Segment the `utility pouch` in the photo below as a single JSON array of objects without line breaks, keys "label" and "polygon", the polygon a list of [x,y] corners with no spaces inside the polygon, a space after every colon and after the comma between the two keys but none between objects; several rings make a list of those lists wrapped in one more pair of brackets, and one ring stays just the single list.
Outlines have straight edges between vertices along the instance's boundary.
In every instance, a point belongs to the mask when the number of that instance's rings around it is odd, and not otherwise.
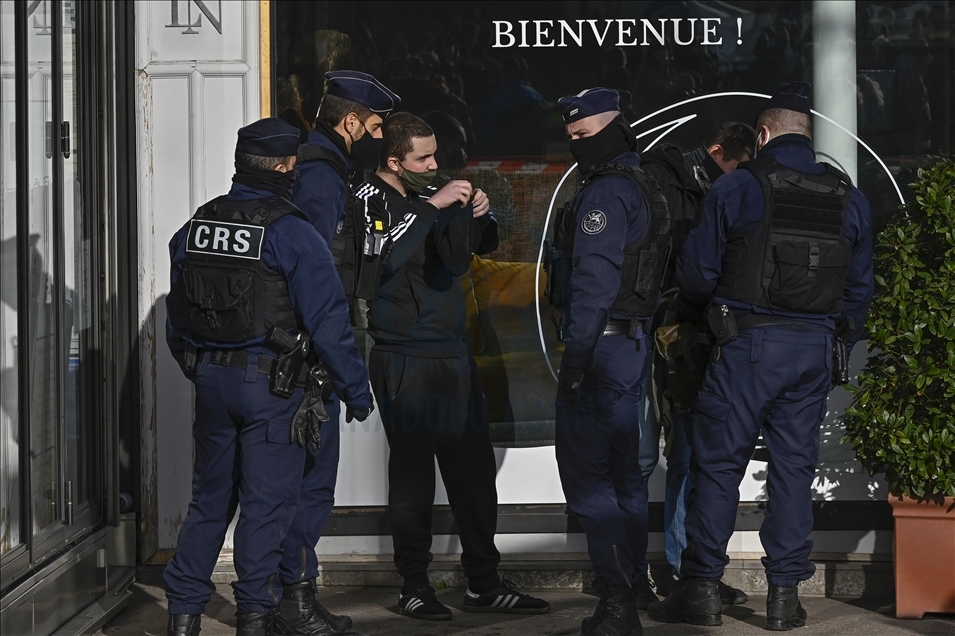
[{"label": "utility pouch", "polygon": [[725,305],[718,305],[710,308],[707,312],[707,322],[718,346],[724,346],[738,338],[738,328],[736,322],[735,316],[729,308]]},{"label": "utility pouch", "polygon": [[185,346],[184,360],[185,364],[184,365],[185,370],[188,375],[194,375],[199,361],[199,351],[197,347],[191,343],[187,342]]},{"label": "utility pouch", "polygon": [[854,321],[850,317],[838,323],[834,336],[833,347],[832,382],[833,386],[841,386],[849,383],[849,360],[847,344],[847,337],[854,329]]},{"label": "utility pouch", "polygon": [[270,392],[278,396],[286,398],[290,397],[295,388],[309,353],[309,344],[308,337],[300,331],[287,332],[283,329],[273,327],[269,333],[266,344],[276,350],[278,354],[272,371],[269,376],[270,386]]}]

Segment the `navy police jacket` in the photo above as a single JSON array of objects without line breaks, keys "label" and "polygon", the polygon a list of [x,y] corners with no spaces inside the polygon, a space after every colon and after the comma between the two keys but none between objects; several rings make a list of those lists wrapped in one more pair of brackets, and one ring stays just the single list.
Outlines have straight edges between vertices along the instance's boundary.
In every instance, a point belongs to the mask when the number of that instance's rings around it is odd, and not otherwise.
[{"label": "navy police jacket", "polygon": [[[746,169],[738,169],[719,178],[705,198],[696,225],[691,231],[678,258],[676,271],[680,288],[692,299],[703,303],[712,296],[721,274],[723,258],[728,238],[745,234],[754,230],[762,218],[764,207],[764,194],[756,177]],[[713,297],[714,303],[727,305],[735,310],[766,314],[773,313],[817,323],[830,328],[842,317],[851,317],[855,323],[855,330],[846,340],[850,347],[861,337],[867,311],[873,295],[873,246],[869,205],[861,191],[852,187],[844,227],[844,234],[851,256],[845,287],[842,313],[838,316],[774,312],[737,301]],[[785,166],[809,174],[822,174],[826,168],[816,161],[811,141],[803,135],[789,134],[772,139],[761,151],[772,156]]]},{"label": "navy police jacket", "polygon": [[[330,370],[337,394],[352,408],[369,408],[372,403],[367,369],[356,345],[350,323],[347,303],[338,278],[331,253],[325,241],[312,226],[299,217],[288,215],[271,224],[265,235],[262,250],[264,265],[286,276],[290,299],[301,323],[310,336],[314,349]],[[195,341],[186,329],[185,287],[182,276],[189,222],[174,235],[169,244],[171,263],[171,288],[167,300],[167,343],[180,366],[184,368],[184,354],[187,342],[201,348],[207,343]],[[274,197],[272,193],[235,183],[227,197],[232,200],[246,200]],[[264,345],[264,337],[228,346],[259,354],[276,355]]]},{"label": "navy police jacket", "polygon": [[474,220],[472,206],[453,205],[440,211],[426,200],[437,190],[431,187],[420,194],[410,193],[405,197],[375,174],[355,191],[364,209],[369,232],[382,231],[386,237],[382,255],[384,260],[377,299],[369,303],[368,330],[375,342],[374,349],[418,357],[449,358],[467,356],[465,300],[460,278],[469,271],[473,254],[487,254],[498,247],[497,221],[490,212]]},{"label": "navy police jacket", "polygon": [[[338,171],[326,160],[311,160],[296,165],[296,180],[293,186],[292,202],[303,212],[328,245],[332,244],[338,225],[342,221],[349,195],[348,184]],[[306,144],[318,145],[330,150],[340,158],[343,166],[350,172],[352,167],[342,139],[338,133],[319,122],[317,129],[309,132]]]},{"label": "navy police jacket", "polygon": [[[577,220],[572,259],[573,270],[571,276],[572,295],[568,333],[562,361],[563,367],[584,368],[590,366],[597,341],[610,319],[629,319],[622,315],[611,315],[609,310],[618,293],[625,247],[641,238],[648,226],[648,208],[643,193],[630,179],[620,176],[606,176],[593,181],[574,198],[573,210]],[[625,152],[607,163],[624,164],[639,168],[641,159],[636,152]]]}]

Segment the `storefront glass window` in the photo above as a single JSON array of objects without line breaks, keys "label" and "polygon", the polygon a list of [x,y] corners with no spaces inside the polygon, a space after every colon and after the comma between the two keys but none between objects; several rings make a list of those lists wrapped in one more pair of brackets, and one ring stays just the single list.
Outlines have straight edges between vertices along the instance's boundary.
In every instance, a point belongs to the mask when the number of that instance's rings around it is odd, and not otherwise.
[{"label": "storefront glass window", "polygon": [[[485,259],[476,259],[464,286],[469,293],[469,337],[482,375],[497,439],[518,445],[547,439],[554,414],[555,376],[561,350],[552,321],[554,311],[541,294],[547,281],[539,264],[556,208],[571,198],[577,184],[556,100],[595,85],[620,90],[622,111],[634,126],[644,150],[665,142],[693,150],[716,126],[732,120],[752,124],[765,97],[781,82],[804,80],[813,83],[817,156],[847,172],[870,200],[876,231],[905,198],[912,173],[936,154],[951,150],[955,139],[955,15],[952,2],[924,0],[909,2],[572,2],[547,4],[527,2],[440,3],[428,2],[274,2],[274,113],[304,128],[314,120],[327,70],[353,69],[372,73],[402,97],[400,108],[426,118],[437,134],[439,175],[466,178],[488,193],[500,225],[501,247]],[[838,419],[850,398],[840,388],[830,398],[830,415],[823,433],[823,464],[830,449],[840,448]],[[836,453],[844,462],[852,451],[843,447]]]}]

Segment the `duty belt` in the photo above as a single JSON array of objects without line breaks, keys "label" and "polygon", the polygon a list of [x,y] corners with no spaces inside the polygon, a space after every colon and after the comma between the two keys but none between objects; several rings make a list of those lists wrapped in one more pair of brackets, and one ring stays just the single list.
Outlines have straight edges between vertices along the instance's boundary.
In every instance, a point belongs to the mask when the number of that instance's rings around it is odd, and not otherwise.
[{"label": "duty belt", "polygon": [[805,330],[817,330],[832,331],[827,327],[820,324],[794,318],[772,315],[749,313],[751,312],[742,312],[738,313],[734,312],[736,325],[738,330],[752,329],[759,327],[781,326],[782,327]]},{"label": "duty belt", "polygon": [[[239,349],[203,349],[203,353],[208,352],[210,356],[210,364],[241,369],[247,369],[249,352]],[[257,354],[257,371],[267,376],[271,376],[276,358],[263,354]],[[304,365],[296,382],[297,386],[304,386],[309,370],[309,365]]]},{"label": "duty belt", "polygon": [[606,336],[629,336],[630,321],[626,320],[609,320],[601,335]]}]

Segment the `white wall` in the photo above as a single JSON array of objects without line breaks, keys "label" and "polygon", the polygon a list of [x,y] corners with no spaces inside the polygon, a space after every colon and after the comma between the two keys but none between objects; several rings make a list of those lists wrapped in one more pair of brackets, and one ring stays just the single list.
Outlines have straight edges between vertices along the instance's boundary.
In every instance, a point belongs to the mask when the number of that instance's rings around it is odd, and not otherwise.
[{"label": "white wall", "polygon": [[[173,547],[191,495],[192,456],[192,390],[169,353],[165,341],[165,297],[169,288],[168,241],[202,203],[230,189],[236,129],[259,118],[259,2],[222,1],[219,17],[219,2],[160,2],[136,1],[136,59],[137,87],[140,98],[137,105],[137,148],[139,156],[140,316],[143,336],[141,345],[143,458],[144,497],[158,501],[158,548]],[[200,10],[200,5],[211,11],[221,30]],[[178,9],[178,21],[174,20],[173,5]]]}]

